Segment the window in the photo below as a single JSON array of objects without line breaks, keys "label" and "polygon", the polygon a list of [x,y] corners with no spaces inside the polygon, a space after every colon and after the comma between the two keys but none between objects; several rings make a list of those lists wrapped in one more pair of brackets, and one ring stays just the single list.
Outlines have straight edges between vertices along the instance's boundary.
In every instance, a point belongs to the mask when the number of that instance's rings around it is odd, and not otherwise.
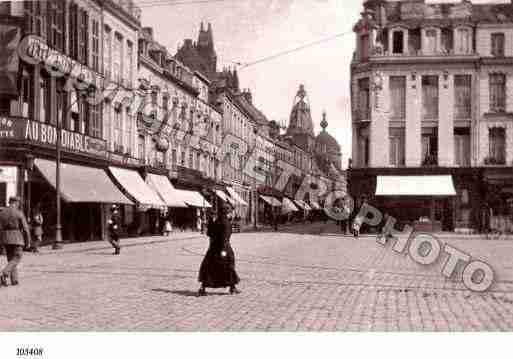
[{"label": "window", "polygon": [[46,28],[45,15],[47,2],[37,1],[33,1],[31,5],[35,7],[34,10],[34,28],[31,30],[37,35],[46,38]]},{"label": "window", "polygon": [[472,79],[471,75],[455,75],[454,79],[455,97],[454,107],[455,119],[467,119],[471,118],[471,108],[472,102],[471,103],[472,94]]},{"label": "window", "polygon": [[68,109],[68,93],[66,89],[65,81],[60,79],[56,81],[56,92],[57,120],[64,128],[66,125]]},{"label": "window", "polygon": [[505,74],[499,74],[490,74],[489,80],[490,84],[490,111],[495,112],[504,112],[506,109],[506,79]]},{"label": "window", "polygon": [[78,45],[78,49],[79,61],[85,65],[88,65],[88,14],[84,9],[79,12],[79,20],[80,24],[79,28],[80,33],[78,37],[79,41]]},{"label": "window", "polygon": [[99,104],[90,104],[90,136],[97,138],[102,138],[102,128],[101,103],[97,103]]},{"label": "window", "polygon": [[114,40],[112,58],[113,67],[112,71],[113,79],[116,82],[120,83],[121,81],[121,71],[122,45],[122,41],[121,36],[117,33],[116,33],[113,40]]},{"label": "window", "polygon": [[125,131],[125,142],[124,142],[126,146],[125,151],[125,153],[131,153],[132,147],[133,126],[133,117],[130,113],[128,109],[127,109],[125,113],[126,114]]},{"label": "window", "polygon": [[39,113],[39,121],[47,123],[51,122],[50,121],[50,79],[43,76],[41,76],[39,82],[40,90]]},{"label": "window", "polygon": [[54,0],[47,3],[49,15],[49,32],[48,36],[50,45],[59,51],[64,52],[64,30],[65,26],[64,11],[65,2],[62,0]]},{"label": "window", "polygon": [[120,106],[119,105],[115,107],[114,112],[114,139],[113,137],[114,145],[114,152],[123,152],[123,133],[122,118],[122,114]]},{"label": "window", "polygon": [[423,76],[422,79],[423,105],[423,119],[438,119],[439,113],[439,97],[438,76]]},{"label": "window", "polygon": [[391,53],[396,54],[402,54],[404,50],[404,35],[403,31],[394,31],[393,34],[392,42],[393,49],[392,47],[393,52]]},{"label": "window", "polygon": [[457,44],[457,52],[461,54],[468,54],[472,52],[472,48],[471,33],[469,29],[458,29],[457,32],[458,43]]},{"label": "window", "polygon": [[360,120],[368,120],[370,117],[370,95],[369,78],[359,79],[358,84],[359,91],[358,100],[359,101],[358,106],[359,116]]},{"label": "window", "polygon": [[180,160],[180,164],[181,166],[185,166],[185,161],[186,155],[185,151],[182,151],[181,154]]},{"label": "window", "polygon": [[129,83],[129,85],[131,85],[133,81],[133,46],[132,42],[128,41],[127,42],[127,52],[126,77]]},{"label": "window", "polygon": [[491,35],[491,50],[492,56],[501,57],[505,56],[505,35],[502,33],[496,33]]},{"label": "window", "polygon": [[138,138],[138,156],[141,161],[144,161],[145,159],[145,139],[144,135],[139,135]]},{"label": "window", "polygon": [[390,87],[391,109],[391,119],[404,119],[406,111],[406,76],[391,76],[390,79]]},{"label": "window", "polygon": [[392,129],[392,127],[389,131],[389,142],[390,146],[389,153],[389,161],[390,165],[395,166],[405,166],[405,133],[404,129]]},{"label": "window", "polygon": [[90,118],[89,114],[90,106],[87,100],[81,95],[83,94],[79,94],[79,109],[80,115],[79,119],[80,121],[80,125],[78,131],[83,134],[88,134],[90,130]]},{"label": "window", "polygon": [[455,165],[463,167],[470,167],[470,155],[471,151],[470,144],[470,132],[469,128],[454,128],[454,135]]},{"label": "window", "polygon": [[426,53],[431,54],[436,53],[437,49],[437,31],[435,30],[426,30],[425,34],[425,42],[426,46],[425,49]]},{"label": "window", "polygon": [[196,157],[195,168],[196,170],[200,170],[201,168],[201,154],[198,152],[196,152]]},{"label": "window", "polygon": [[78,6],[71,2],[69,10],[69,36],[68,34],[69,40],[69,54],[72,59],[78,60],[78,42],[79,44],[78,37],[79,33],[78,20]]},{"label": "window", "polygon": [[362,61],[366,61],[368,59],[369,55],[369,35],[362,35],[360,38],[360,43],[361,59]]},{"label": "window", "polygon": [[99,32],[100,26],[98,20],[94,19],[92,21],[92,52],[91,50],[92,58],[92,67],[95,71],[99,71],[99,48],[100,44],[99,39]]},{"label": "window", "polygon": [[438,165],[438,128],[423,128],[422,131],[422,135],[421,139],[422,143],[422,165],[427,166]]},{"label": "window", "polygon": [[491,164],[505,164],[506,160],[506,134],[504,128],[490,128],[489,131],[489,155]]},{"label": "window", "polygon": [[112,33],[110,29],[111,28],[105,27],[104,38],[104,72],[106,79],[110,79],[111,75],[111,71],[112,53],[111,54],[112,48]]},{"label": "window", "polygon": [[194,152],[191,148],[189,151],[189,168],[192,169],[194,168],[194,162],[193,164],[194,158]]},{"label": "window", "polygon": [[370,145],[369,138],[367,137],[361,137],[359,140],[359,156],[358,156],[360,164],[360,167],[367,167],[369,164],[370,149]]},{"label": "window", "polygon": [[33,70],[29,68],[23,70],[22,74],[21,87],[20,99],[21,109],[21,113],[22,117],[29,118],[34,118],[34,111],[33,82],[34,80],[32,74]]},{"label": "window", "polygon": [[177,164],[177,151],[176,149],[172,149],[171,156],[171,162],[173,169]]}]

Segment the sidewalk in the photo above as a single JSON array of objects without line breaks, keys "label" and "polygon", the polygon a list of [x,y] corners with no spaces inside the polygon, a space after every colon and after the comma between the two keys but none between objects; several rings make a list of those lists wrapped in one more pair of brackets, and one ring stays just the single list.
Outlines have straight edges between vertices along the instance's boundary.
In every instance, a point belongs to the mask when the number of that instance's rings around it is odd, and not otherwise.
[{"label": "sidewalk", "polygon": [[[56,250],[52,250],[52,244],[46,244],[40,247],[39,246],[40,255],[50,255],[58,253],[76,253],[108,249],[112,249],[110,242],[99,240],[97,241],[75,242],[64,242],[62,245],[62,249]],[[199,232],[178,232],[170,234],[169,236],[149,236],[137,237],[121,238],[120,241],[122,247],[127,247],[149,245],[158,243],[162,243],[179,240],[183,240],[202,237],[204,235]]]}]

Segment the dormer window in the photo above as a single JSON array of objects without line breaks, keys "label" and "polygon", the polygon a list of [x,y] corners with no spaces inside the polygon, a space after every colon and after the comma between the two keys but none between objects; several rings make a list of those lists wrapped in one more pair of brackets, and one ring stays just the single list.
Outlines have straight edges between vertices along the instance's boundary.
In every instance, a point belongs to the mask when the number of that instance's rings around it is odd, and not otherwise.
[{"label": "dormer window", "polygon": [[394,31],[392,35],[392,53],[395,54],[403,54],[404,50],[404,32],[401,30],[397,30],[399,31]]}]

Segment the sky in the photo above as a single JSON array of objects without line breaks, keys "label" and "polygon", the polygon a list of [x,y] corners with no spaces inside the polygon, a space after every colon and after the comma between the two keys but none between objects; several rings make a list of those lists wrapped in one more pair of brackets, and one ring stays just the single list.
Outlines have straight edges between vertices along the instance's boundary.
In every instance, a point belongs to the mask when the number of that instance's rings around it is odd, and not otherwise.
[{"label": "sky", "polygon": [[[189,4],[172,4],[174,0],[136,0],[143,10],[142,19],[143,26],[152,26],[157,41],[168,48],[173,55],[186,37],[196,41],[201,21],[212,24],[219,69],[239,63],[249,63],[289,50],[343,33],[348,34],[289,54],[244,68],[238,67],[241,88],[249,88],[252,92],[255,105],[271,120],[288,123],[290,113],[294,98],[300,84],[304,84],[309,98],[315,132],[319,133],[323,110],[327,111],[328,130],[338,141],[342,149],[344,168],[351,153],[350,63],[355,46],[355,37],[352,31],[353,25],[358,21],[362,7],[362,0],[175,0],[179,3],[193,2]],[[142,4],[165,2],[163,6],[146,6]],[[491,1],[472,1],[477,4]],[[441,2],[436,0],[428,2]]]}]

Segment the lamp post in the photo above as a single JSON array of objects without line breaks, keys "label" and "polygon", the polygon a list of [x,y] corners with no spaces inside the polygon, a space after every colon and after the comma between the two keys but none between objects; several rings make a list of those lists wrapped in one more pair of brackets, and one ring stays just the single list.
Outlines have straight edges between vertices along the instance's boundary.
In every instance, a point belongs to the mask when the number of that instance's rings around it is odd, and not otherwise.
[{"label": "lamp post", "polygon": [[[56,212],[55,239],[51,249],[56,250],[62,249],[62,234],[61,211],[61,189],[60,191],[61,183],[60,173],[61,161],[61,140],[62,136],[61,132],[62,128],[62,123],[57,115],[56,128],[57,135],[56,138]],[[89,86],[85,89],[81,90],[75,90],[80,93],[85,93],[84,99],[88,95],[95,91],[93,86]],[[76,100],[68,106],[64,112],[66,116],[62,116],[63,120],[67,115],[68,113],[74,105],[78,102],[80,97],[77,96]]]}]

